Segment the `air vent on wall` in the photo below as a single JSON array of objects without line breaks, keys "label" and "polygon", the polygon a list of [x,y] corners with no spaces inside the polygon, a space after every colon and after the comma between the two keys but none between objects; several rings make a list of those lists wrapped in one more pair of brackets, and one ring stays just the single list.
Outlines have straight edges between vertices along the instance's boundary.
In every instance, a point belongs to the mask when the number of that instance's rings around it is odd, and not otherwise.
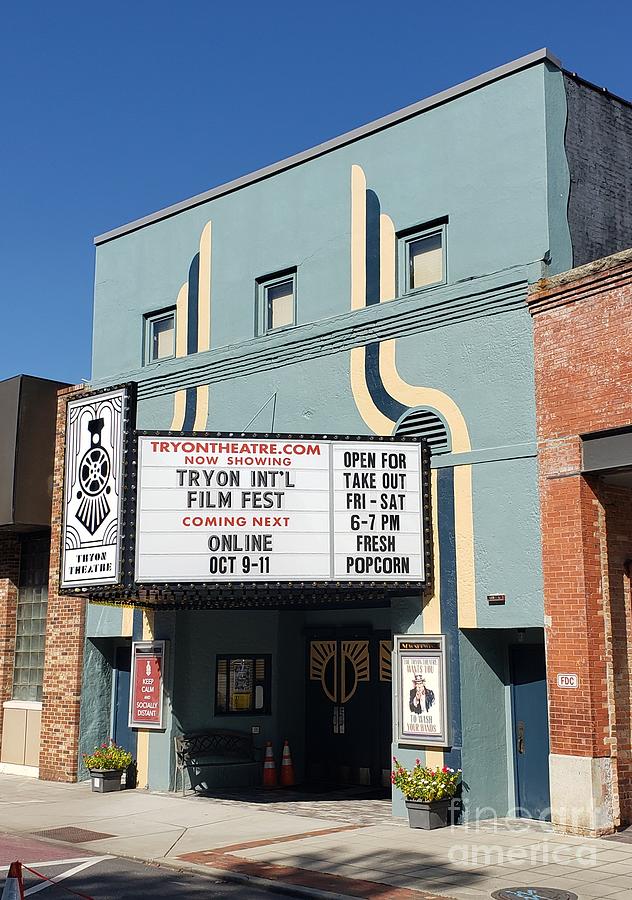
[{"label": "air vent on wall", "polygon": [[442,418],[435,412],[426,408],[415,408],[405,414],[398,424],[395,431],[395,436],[423,437],[427,440],[431,453],[436,454],[449,452],[451,448],[448,430]]}]

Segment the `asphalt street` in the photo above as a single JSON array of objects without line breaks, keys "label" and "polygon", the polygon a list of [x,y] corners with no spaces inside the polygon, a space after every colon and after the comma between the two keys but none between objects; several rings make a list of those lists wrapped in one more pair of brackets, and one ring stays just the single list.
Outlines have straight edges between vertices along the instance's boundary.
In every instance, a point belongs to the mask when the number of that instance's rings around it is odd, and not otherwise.
[{"label": "asphalt street", "polygon": [[69,900],[78,896],[92,900],[139,900],[162,897],[166,900],[180,900],[200,898],[257,900],[288,895],[259,890],[251,886],[232,883],[207,876],[181,872],[120,858],[91,855],[83,849],[22,836],[2,834],[0,838],[0,896],[6,878],[9,862],[18,859],[41,874],[60,883],[52,884],[23,868],[25,898],[41,894],[42,900]]}]

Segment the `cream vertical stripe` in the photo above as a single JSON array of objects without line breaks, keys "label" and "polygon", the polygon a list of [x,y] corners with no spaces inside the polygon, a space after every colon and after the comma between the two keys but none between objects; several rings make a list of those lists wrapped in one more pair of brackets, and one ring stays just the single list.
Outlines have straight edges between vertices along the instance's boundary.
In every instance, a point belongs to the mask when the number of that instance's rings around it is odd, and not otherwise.
[{"label": "cream vertical stripe", "polygon": [[351,174],[351,310],[362,309],[366,304],[366,180],[362,167],[353,164]]},{"label": "cream vertical stripe", "polygon": [[390,217],[385,214],[380,214],[380,302],[386,302],[395,298],[396,294],[396,242],[394,225]]},{"label": "cream vertical stripe", "polygon": [[[187,356],[188,316],[188,283],[185,282],[179,290],[176,303],[176,358]],[[171,429],[177,431],[182,430],[184,423],[186,407],[186,390],[180,390],[175,392],[174,401],[174,408]]]},{"label": "cream vertical stripe", "polygon": [[[147,788],[149,785],[149,741],[150,735],[149,731],[137,730],[137,783],[142,788]],[[154,612],[151,610],[143,610],[143,628],[142,630],[143,640],[151,640],[153,637],[154,623]]]},{"label": "cream vertical stripe", "polygon": [[122,609],[122,619],[121,636],[126,637],[133,637],[133,621],[134,607],[124,606]]},{"label": "cream vertical stripe", "polygon": [[[211,341],[211,248],[212,224],[210,220],[203,229],[200,241],[199,252],[198,323],[198,352],[204,352],[210,349]],[[196,388],[196,413],[193,430],[198,431],[205,431],[207,427],[209,402],[209,385],[201,385]]]}]

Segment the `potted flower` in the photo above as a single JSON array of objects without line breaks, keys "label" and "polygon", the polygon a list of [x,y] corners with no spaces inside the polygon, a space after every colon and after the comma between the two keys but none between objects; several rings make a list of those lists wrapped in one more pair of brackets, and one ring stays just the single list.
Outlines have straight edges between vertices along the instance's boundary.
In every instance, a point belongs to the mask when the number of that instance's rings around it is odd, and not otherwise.
[{"label": "potted flower", "polygon": [[104,743],[94,749],[92,754],[83,753],[83,763],[90,772],[92,791],[103,792],[119,791],[121,787],[121,780],[123,773],[132,763],[132,754],[118,745],[111,739],[108,743]]},{"label": "potted flower", "polygon": [[449,809],[458,787],[461,771],[444,766],[435,768],[422,766],[418,758],[413,768],[407,769],[394,757],[394,766],[391,778],[392,784],[403,793],[409,817],[409,826],[415,828],[432,829],[447,826]]}]

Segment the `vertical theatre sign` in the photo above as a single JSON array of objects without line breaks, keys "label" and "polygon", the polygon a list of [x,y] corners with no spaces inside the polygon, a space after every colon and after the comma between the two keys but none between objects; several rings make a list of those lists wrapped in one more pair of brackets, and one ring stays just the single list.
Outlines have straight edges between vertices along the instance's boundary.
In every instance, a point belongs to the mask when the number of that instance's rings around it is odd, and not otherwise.
[{"label": "vertical theatre sign", "polygon": [[127,390],[123,388],[68,401],[65,452],[65,483],[63,516],[61,588],[118,584],[121,579],[120,551],[121,547],[124,449],[124,426],[128,401]]},{"label": "vertical theatre sign", "polygon": [[132,643],[132,655],[131,676],[132,688],[130,692],[129,727],[136,728],[159,730],[163,729],[163,697],[165,650],[165,641],[142,641]]},{"label": "vertical theatre sign", "polygon": [[447,685],[445,635],[395,635],[395,676],[397,739],[399,744],[417,746],[449,746],[447,695]]}]

